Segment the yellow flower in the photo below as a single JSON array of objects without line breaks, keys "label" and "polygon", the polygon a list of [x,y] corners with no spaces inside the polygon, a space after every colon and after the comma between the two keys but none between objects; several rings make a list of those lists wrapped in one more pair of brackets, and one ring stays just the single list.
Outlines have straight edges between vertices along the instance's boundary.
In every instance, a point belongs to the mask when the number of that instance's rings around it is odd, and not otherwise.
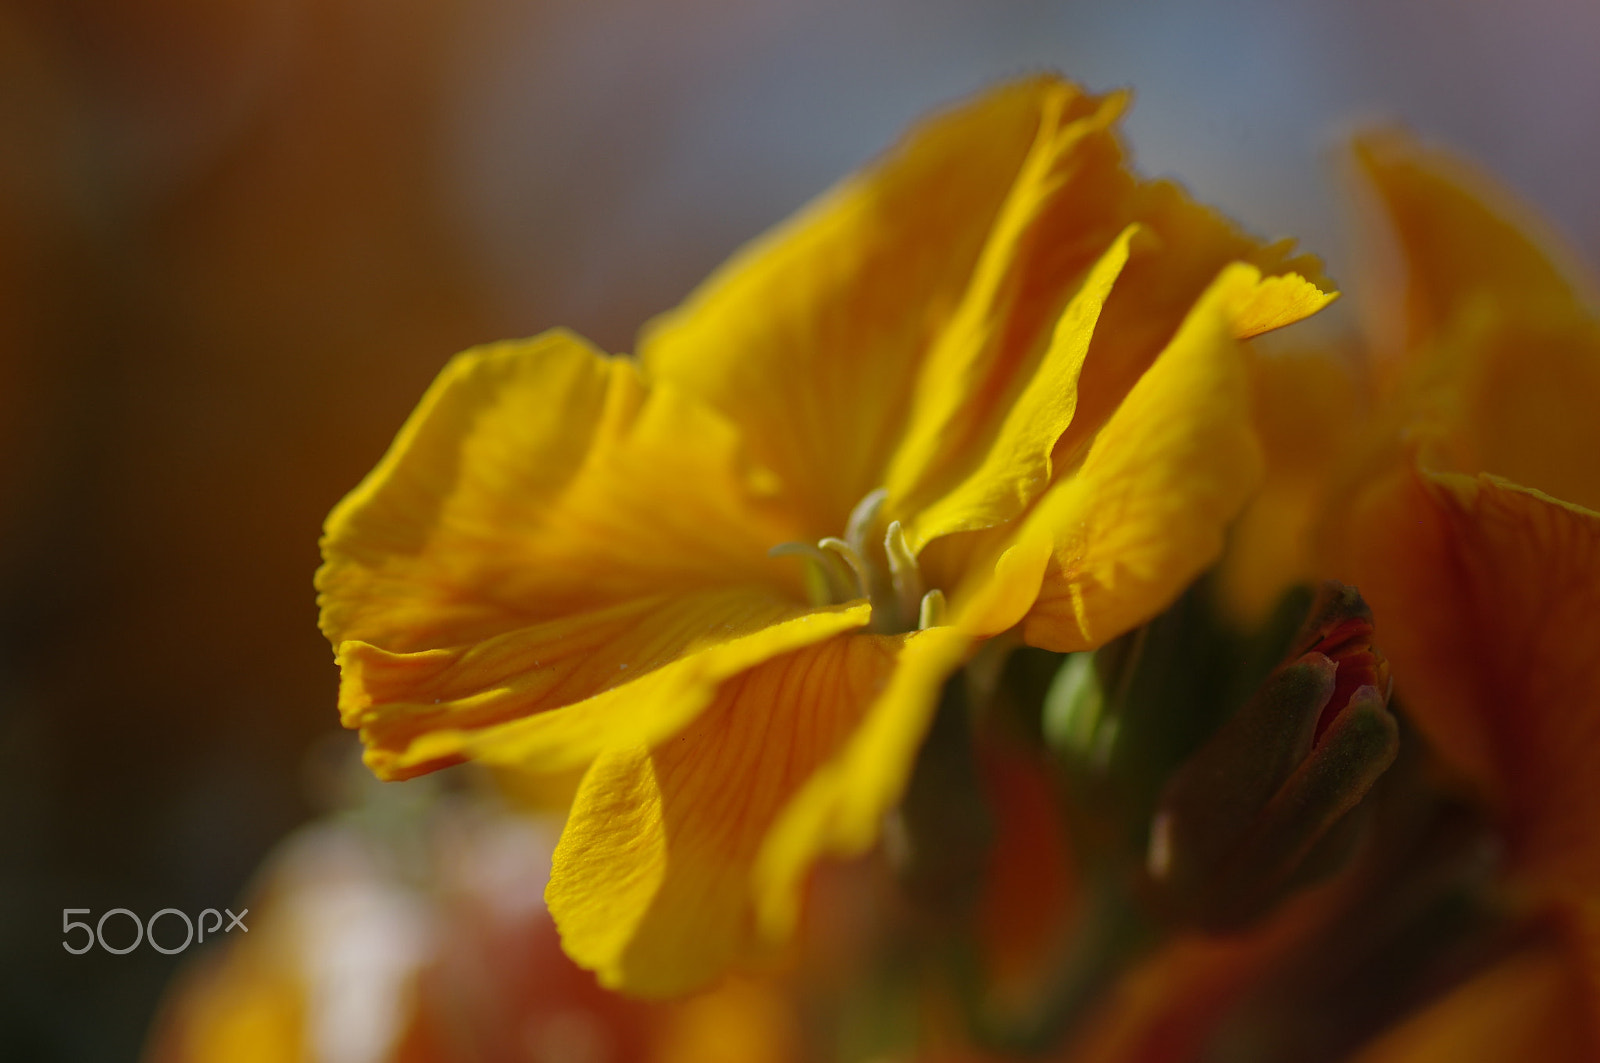
[{"label": "yellow flower", "polygon": [[650,995],[682,992],[792,931],[804,872],[819,855],[863,852],[901,791],[942,686],[983,640],[1014,628],[1029,643],[1061,651],[1095,646],[1150,618],[1210,561],[1259,473],[1238,339],[1293,321],[1325,304],[1313,263],[1252,242],[1168,183],[1139,181],[1126,168],[1112,127],[1127,103],[1042,77],[1003,87],[920,126],[895,150],[735,257],[681,307],[647,327],[636,358],[604,356],[566,332],[470,351],[448,364],[377,468],[328,518],[319,580],[323,630],[337,648],[343,722],[361,730],[372,769],[398,779],[467,758],[526,772],[584,770],[546,894],[568,952],[610,986]]}]

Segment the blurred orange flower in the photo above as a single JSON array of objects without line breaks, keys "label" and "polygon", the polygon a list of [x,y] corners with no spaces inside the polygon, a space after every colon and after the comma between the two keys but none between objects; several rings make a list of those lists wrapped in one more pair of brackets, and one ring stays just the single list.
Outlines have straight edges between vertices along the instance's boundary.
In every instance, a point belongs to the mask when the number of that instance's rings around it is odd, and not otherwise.
[{"label": "blurred orange flower", "polygon": [[1550,921],[1548,932],[1371,1048],[1370,1060],[1592,1058],[1600,1049],[1600,965],[1595,948],[1600,882],[1600,789],[1594,782],[1600,744],[1600,419],[1600,324],[1592,287],[1511,197],[1455,160],[1394,131],[1358,139],[1354,158],[1372,204],[1372,352],[1358,368],[1324,357],[1301,355],[1259,361],[1256,417],[1267,451],[1267,488],[1241,521],[1225,567],[1229,597],[1240,615],[1256,613],[1291,579],[1332,575],[1358,585],[1378,620],[1405,714],[1490,812],[1507,847],[1505,887],[1512,912]]},{"label": "blurred orange flower", "polygon": [[1554,919],[1554,929],[1403,1026],[1363,1058],[1370,1060],[1591,1059],[1600,1054],[1600,796],[1595,766],[1600,760],[1600,412],[1600,317],[1592,292],[1509,198],[1450,159],[1392,133],[1358,142],[1360,168],[1384,211],[1402,266],[1404,301],[1387,308],[1394,335],[1390,415],[1399,428],[1387,441],[1392,462],[1355,493],[1339,535],[1351,571],[1386,628],[1386,644],[1408,714],[1447,761],[1475,788],[1500,827],[1507,846],[1507,887],[1513,909]]},{"label": "blurred orange flower", "polygon": [[176,984],[146,1052],[147,1063],[316,1063],[439,1063],[467,1059],[602,1063],[790,1063],[798,1057],[798,1029],[792,1001],[778,984],[731,980],[715,990],[671,1005],[645,1004],[606,992],[561,953],[553,925],[539,898],[554,837],[553,824],[458,800],[410,823],[404,844],[350,822],[328,821],[306,828],[281,847],[262,874],[248,936],[230,938],[224,951],[206,957]]}]

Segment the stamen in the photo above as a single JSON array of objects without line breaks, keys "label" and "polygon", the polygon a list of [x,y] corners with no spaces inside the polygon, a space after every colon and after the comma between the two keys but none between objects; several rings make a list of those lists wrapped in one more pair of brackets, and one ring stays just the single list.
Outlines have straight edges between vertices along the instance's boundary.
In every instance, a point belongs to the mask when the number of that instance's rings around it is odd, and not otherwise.
[{"label": "stamen", "polygon": [[827,537],[818,542],[818,548],[837,560],[842,560],[852,575],[854,583],[854,592],[851,597],[871,596],[872,590],[871,572],[867,563],[858,552],[845,541],[834,537]]},{"label": "stamen", "polygon": [[885,538],[885,548],[898,610],[898,616],[903,623],[908,623],[910,618],[919,613],[923,590],[920,566],[908,546],[901,523],[893,520],[888,527]]},{"label": "stamen", "polygon": [[[890,520],[886,530],[879,531],[888,492],[880,486],[863,497],[849,515],[844,537],[824,537],[813,545],[802,542],[786,542],[769,550],[769,556],[799,556],[805,560],[806,591],[815,605],[835,605],[866,598],[871,604],[871,630],[883,634],[895,634],[944,624],[948,606],[941,590],[926,591],[919,561],[909,547],[902,523]],[[877,544],[883,543],[881,555]]]},{"label": "stamen", "polygon": [[851,569],[844,564],[838,555],[806,542],[791,541],[776,545],[767,551],[769,557],[798,556],[807,563],[805,573],[808,595],[814,605],[830,605],[848,601],[861,595],[855,587],[856,578]]},{"label": "stamen", "polygon": [[844,538],[859,557],[867,557],[867,536],[878,517],[887,497],[887,488],[879,487],[865,495],[852,511],[848,519]]}]

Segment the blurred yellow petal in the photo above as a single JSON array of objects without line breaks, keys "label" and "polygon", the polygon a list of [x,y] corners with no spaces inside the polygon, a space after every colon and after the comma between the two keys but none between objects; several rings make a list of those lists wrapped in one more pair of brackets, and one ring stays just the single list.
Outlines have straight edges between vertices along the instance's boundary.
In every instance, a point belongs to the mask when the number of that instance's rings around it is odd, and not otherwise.
[{"label": "blurred yellow petal", "polygon": [[1600,304],[1590,279],[1529,212],[1505,192],[1452,157],[1421,146],[1399,132],[1387,132],[1358,139],[1354,152],[1366,185],[1381,208],[1401,281],[1382,288],[1406,293],[1404,304],[1381,308],[1405,323],[1379,342],[1398,343],[1405,357],[1391,369],[1394,412],[1429,469],[1467,473],[1487,472],[1594,509],[1600,508],[1600,416]]},{"label": "blurred yellow petal", "polygon": [[1506,822],[1514,867],[1527,883],[1600,893],[1600,674],[1600,514],[1485,476],[1433,475],[1403,470],[1369,491],[1354,516],[1353,571],[1381,627],[1400,696],[1409,715],[1451,764],[1479,785]]},{"label": "blurred yellow petal", "polygon": [[1221,604],[1246,629],[1262,621],[1288,587],[1297,583],[1314,583],[1324,576],[1325,563],[1316,550],[1321,519],[1362,428],[1361,415],[1365,412],[1351,368],[1334,357],[1300,352],[1258,356],[1250,360],[1253,418],[1266,461],[1261,488],[1231,529],[1219,573]]},{"label": "blurred yellow petal", "polygon": [[307,1033],[306,985],[303,977],[288,964],[277,961],[269,949],[240,945],[180,979],[177,992],[155,1024],[145,1055],[147,1063],[310,1063],[315,1059]]},{"label": "blurred yellow petal", "polygon": [[1026,519],[1003,560],[1012,563],[1010,573],[975,571],[974,599],[998,593],[981,588],[991,579],[1039,590],[1024,622],[1023,635],[1030,644],[1062,652],[1094,647],[1152,617],[1220,553],[1224,528],[1244,505],[1260,476],[1262,461],[1250,420],[1249,379],[1232,331],[1230,309],[1260,277],[1252,267],[1237,264],[1224,272],[1192,312],[1173,341],[1131,391],[1093,443],[1080,469],[1058,480]]},{"label": "blurred yellow petal", "polygon": [[[856,635],[837,638],[772,659],[724,683],[699,719],[668,742],[616,749],[597,760],[582,783],[557,852],[547,899],[570,956],[595,971],[604,985],[646,995],[675,995],[703,984],[731,962],[759,953],[763,943],[756,923],[751,871],[776,819],[813,776],[851,744],[869,706],[890,681],[904,637]],[[921,732],[909,739],[912,752]]]},{"label": "blurred yellow petal", "polygon": [[1071,91],[1053,78],[1037,78],[1006,86],[920,124],[880,162],[841,184],[796,217],[732,257],[678,309],[650,323],[640,338],[640,357],[651,378],[675,382],[740,421],[759,460],[777,472],[811,522],[806,538],[839,534],[852,507],[881,482],[882,471],[905,423],[911,381],[928,348],[953,313],[996,215],[1036,134],[1042,98]]},{"label": "blurred yellow petal", "polygon": [[788,1063],[798,1058],[798,1047],[803,1043],[794,1012],[794,1005],[779,985],[747,980],[730,980],[712,991],[692,998],[670,1010],[657,1046],[658,1063]]}]

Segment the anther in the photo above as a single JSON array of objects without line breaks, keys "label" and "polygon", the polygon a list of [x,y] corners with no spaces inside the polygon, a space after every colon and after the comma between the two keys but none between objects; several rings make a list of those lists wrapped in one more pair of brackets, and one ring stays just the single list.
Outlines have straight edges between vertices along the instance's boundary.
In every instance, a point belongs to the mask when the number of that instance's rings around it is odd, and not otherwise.
[{"label": "anther", "polygon": [[945,619],[946,611],[946,600],[942,590],[936,588],[923,595],[920,605],[918,625],[918,630],[923,630],[943,624]]}]

